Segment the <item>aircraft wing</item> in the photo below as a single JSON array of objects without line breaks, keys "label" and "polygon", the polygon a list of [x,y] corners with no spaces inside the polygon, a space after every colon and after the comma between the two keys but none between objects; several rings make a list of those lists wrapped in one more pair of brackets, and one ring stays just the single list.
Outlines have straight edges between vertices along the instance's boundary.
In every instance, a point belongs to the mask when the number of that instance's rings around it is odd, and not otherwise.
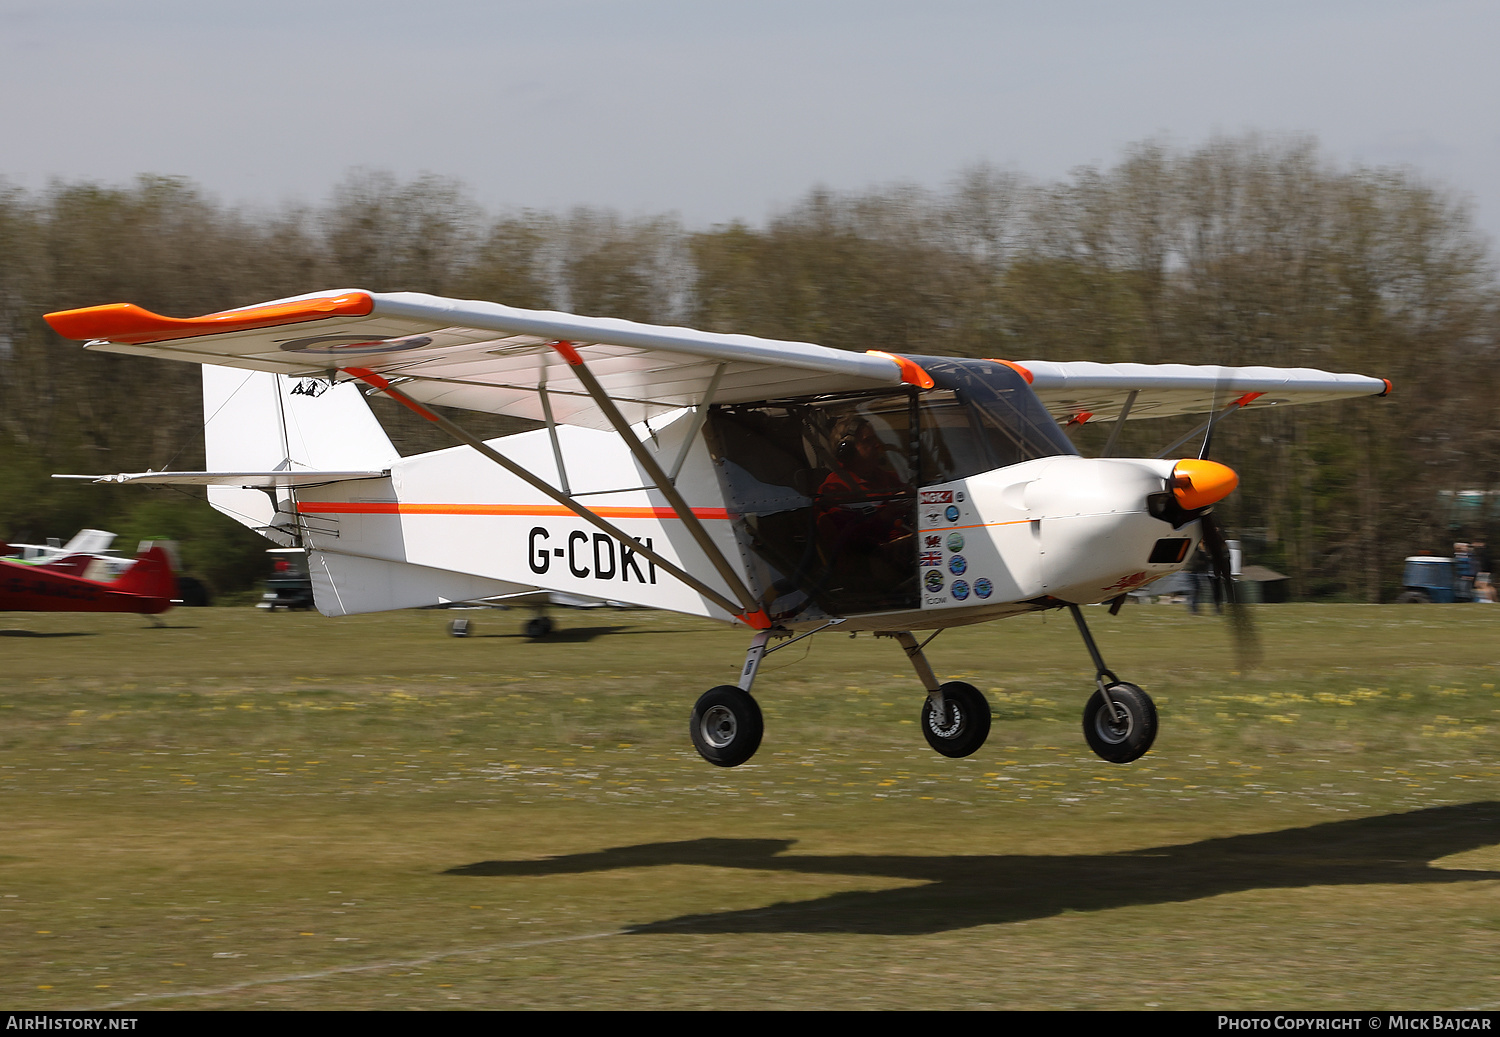
[{"label": "aircraft wing", "polygon": [[423,294],[345,291],[307,295],[190,319],[165,318],[127,303],[48,313],[47,322],[63,337],[87,340],[86,348],[274,372],[294,377],[343,379],[339,369],[360,368],[375,372],[419,402],[545,420],[547,407],[556,422],[605,429],[610,424],[573,372],[568,353],[584,362],[630,422],[711,401],[728,403],[877,388],[924,378],[916,366],[882,354],[861,354],[817,345],[508,307],[490,302],[451,300]]},{"label": "aircraft wing", "polygon": [[1128,420],[1218,411],[1237,403],[1250,409],[1388,394],[1392,384],[1384,379],[1352,374],[1336,374],[1306,368],[1230,367],[1165,364],[1023,361],[1016,364],[1050,413],[1061,422],[1116,420],[1129,401]]}]

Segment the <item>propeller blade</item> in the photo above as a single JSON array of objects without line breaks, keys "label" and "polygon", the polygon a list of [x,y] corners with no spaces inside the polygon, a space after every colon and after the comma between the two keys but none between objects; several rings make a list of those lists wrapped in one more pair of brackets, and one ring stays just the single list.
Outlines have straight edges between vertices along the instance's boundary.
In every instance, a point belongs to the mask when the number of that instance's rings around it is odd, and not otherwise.
[{"label": "propeller blade", "polygon": [[1261,647],[1258,633],[1249,610],[1237,598],[1232,572],[1232,561],[1224,531],[1213,511],[1209,510],[1201,515],[1202,543],[1212,563],[1215,580],[1215,597],[1223,602],[1235,651],[1237,668],[1242,671],[1253,669],[1260,663]]}]

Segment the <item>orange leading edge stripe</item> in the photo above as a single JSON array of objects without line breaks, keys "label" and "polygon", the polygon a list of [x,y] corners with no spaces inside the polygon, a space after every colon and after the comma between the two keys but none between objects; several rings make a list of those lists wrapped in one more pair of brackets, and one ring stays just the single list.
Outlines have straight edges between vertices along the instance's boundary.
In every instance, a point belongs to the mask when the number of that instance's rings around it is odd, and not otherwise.
[{"label": "orange leading edge stripe", "polygon": [[156,314],[128,302],[51,312],[43,317],[56,332],[66,338],[80,340],[106,340],[123,344],[142,344],[214,334],[252,330],[340,316],[366,316],[373,311],[373,298],[364,292],[351,292],[340,295],[265,305],[189,318],[172,318]]}]

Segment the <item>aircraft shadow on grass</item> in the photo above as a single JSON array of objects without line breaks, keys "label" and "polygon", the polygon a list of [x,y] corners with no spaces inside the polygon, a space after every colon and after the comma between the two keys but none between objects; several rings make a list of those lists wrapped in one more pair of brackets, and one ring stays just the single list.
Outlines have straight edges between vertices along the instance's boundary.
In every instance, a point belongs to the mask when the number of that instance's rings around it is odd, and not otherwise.
[{"label": "aircraft shadow on grass", "polygon": [[0,633],[0,637],[39,638],[49,638],[87,636],[97,636],[97,631],[41,632],[23,629],[2,629]]},{"label": "aircraft shadow on grass", "polygon": [[543,637],[536,638],[522,632],[490,634],[482,634],[477,636],[534,641],[541,643],[578,643],[587,642],[599,637],[639,634],[654,634],[671,633],[664,630],[645,630],[616,625],[587,627],[567,627],[555,628]]},{"label": "aircraft shadow on grass", "polygon": [[1183,902],[1247,890],[1342,885],[1450,883],[1500,879],[1500,872],[1434,868],[1431,861],[1500,842],[1500,802],[1487,801],[1117,853],[1093,855],[888,856],[868,855],[805,856],[785,853],[796,840],[715,838],[638,845],[535,861],[486,861],[452,869],[446,874],[476,876],[543,876],[680,864],[816,874],[863,875],[924,881],[926,885],[887,890],[843,892],[812,900],[741,911],[690,915],[629,927],[631,933],[840,932],[907,936],[1048,917],[1067,911],[1094,911],[1137,905]]}]

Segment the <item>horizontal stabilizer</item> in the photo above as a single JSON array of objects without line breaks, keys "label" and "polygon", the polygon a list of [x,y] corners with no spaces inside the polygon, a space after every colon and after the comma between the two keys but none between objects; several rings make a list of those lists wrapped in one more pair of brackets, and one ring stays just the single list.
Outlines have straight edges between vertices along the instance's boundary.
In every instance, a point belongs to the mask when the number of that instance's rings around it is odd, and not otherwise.
[{"label": "horizontal stabilizer", "polygon": [[340,482],[388,478],[390,471],[316,471],[298,470],[292,471],[249,472],[162,472],[122,473],[110,475],[53,475],[59,479],[87,480],[95,483],[222,486],[262,489],[320,486]]}]

